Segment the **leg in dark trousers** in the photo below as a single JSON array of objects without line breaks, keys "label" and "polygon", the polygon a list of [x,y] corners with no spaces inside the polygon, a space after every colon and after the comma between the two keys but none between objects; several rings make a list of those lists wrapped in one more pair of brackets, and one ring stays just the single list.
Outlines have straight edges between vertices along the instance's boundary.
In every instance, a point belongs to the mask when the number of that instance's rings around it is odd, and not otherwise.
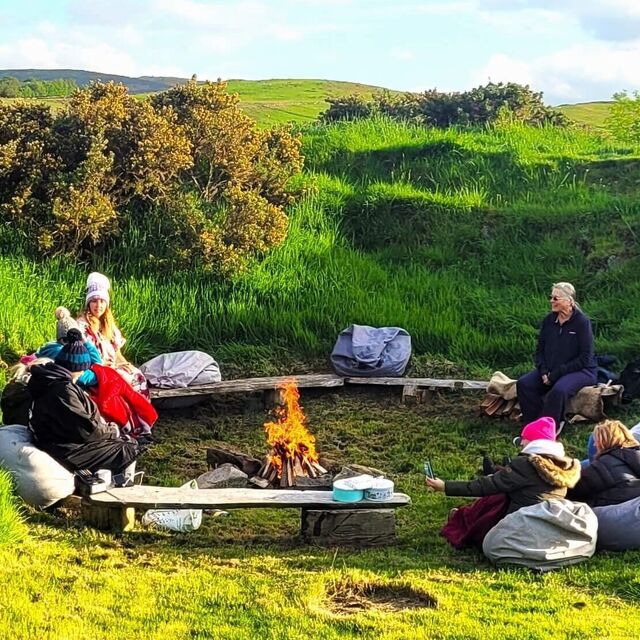
[{"label": "leg in dark trousers", "polygon": [[517,396],[523,416],[523,420],[525,424],[531,422],[541,416],[546,414],[542,414],[543,406],[544,394],[548,392],[550,387],[543,384],[539,371],[535,370],[520,377],[517,382]]},{"label": "leg in dark trousers", "polygon": [[595,372],[588,370],[583,370],[567,374],[559,378],[544,398],[542,410],[542,415],[554,418],[558,426],[564,420],[566,409],[566,405],[569,398],[574,395],[582,388],[596,383],[596,376]]}]

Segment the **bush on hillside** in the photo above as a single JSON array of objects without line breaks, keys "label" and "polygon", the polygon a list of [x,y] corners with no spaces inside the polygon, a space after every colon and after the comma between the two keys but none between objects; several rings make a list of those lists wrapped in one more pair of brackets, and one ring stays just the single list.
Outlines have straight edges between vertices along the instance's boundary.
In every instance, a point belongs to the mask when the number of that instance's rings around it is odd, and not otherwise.
[{"label": "bush on hillside", "polygon": [[[282,208],[293,198],[287,184],[301,170],[300,140],[284,129],[262,131],[239,109],[237,96],[227,94],[223,82],[200,85],[193,81],[146,101],[134,99],[123,85],[95,83],[73,95],[65,112],[53,115],[47,107],[22,104],[0,106],[0,219],[23,235],[27,245],[47,255],[82,255],[112,247],[117,236],[144,227],[149,248],[163,245],[165,257],[174,265],[199,265],[227,274],[241,268],[251,256],[262,253],[282,241],[286,232],[286,217]],[[151,218],[163,235],[148,236]]]},{"label": "bush on hillside", "polygon": [[640,92],[637,91],[630,95],[625,91],[613,95],[613,102],[608,116],[605,121],[606,128],[619,140],[624,142],[635,143],[640,142]]},{"label": "bush on hillside", "polygon": [[490,83],[465,92],[439,92],[435,89],[419,93],[393,94],[387,91],[375,94],[370,100],[364,97],[355,95],[348,98],[332,98],[326,99],[330,106],[320,117],[325,122],[348,119],[352,120],[377,115],[382,115],[400,120],[412,121],[426,126],[445,127],[455,125],[481,125],[493,123],[506,113],[516,120],[535,125],[548,124],[564,125],[568,122],[562,113],[545,105],[542,100],[542,93],[532,91],[529,87],[513,83]]}]

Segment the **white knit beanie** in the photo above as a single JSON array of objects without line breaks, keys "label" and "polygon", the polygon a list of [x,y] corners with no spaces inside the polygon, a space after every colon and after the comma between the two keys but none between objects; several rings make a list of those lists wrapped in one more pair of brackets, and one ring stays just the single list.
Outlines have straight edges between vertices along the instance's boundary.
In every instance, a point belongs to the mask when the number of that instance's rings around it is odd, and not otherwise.
[{"label": "white knit beanie", "polygon": [[110,282],[108,278],[102,274],[97,272],[91,272],[87,278],[86,291],[86,304],[88,304],[90,300],[97,298],[103,299],[109,307],[110,304],[110,299],[109,294],[110,286]]}]

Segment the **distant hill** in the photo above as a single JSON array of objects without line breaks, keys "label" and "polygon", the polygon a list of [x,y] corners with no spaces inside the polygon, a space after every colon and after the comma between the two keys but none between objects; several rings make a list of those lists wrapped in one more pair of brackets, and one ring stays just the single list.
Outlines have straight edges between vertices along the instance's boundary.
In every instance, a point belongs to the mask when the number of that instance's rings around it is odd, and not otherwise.
[{"label": "distant hill", "polygon": [[53,69],[49,70],[37,69],[5,69],[0,71],[0,77],[12,76],[20,80],[34,79],[45,80],[50,80],[63,78],[74,80],[78,86],[83,87],[94,81],[113,82],[125,84],[132,94],[162,91],[188,80],[187,79],[175,78],[151,77],[147,76],[136,78],[126,76],[81,70],[65,69]]},{"label": "distant hill", "polygon": [[604,122],[609,114],[612,102],[600,101],[596,102],[591,102],[559,105],[557,108],[561,111],[568,117],[576,122],[588,124],[595,127],[600,127],[604,126]]},{"label": "distant hill", "polygon": [[[365,84],[315,79],[287,79],[247,80],[231,79],[227,81],[229,91],[239,94],[244,110],[260,123],[267,126],[290,121],[301,122],[314,120],[327,107],[326,98],[353,94],[370,95],[384,88]],[[22,80],[33,78],[44,80],[64,78],[73,79],[81,88],[93,81],[115,82],[124,84],[132,94],[150,94],[165,90],[188,81],[188,78],[153,76],[130,77],[112,74],[70,69],[6,69],[0,71],[0,77],[12,76]],[[558,105],[558,109],[577,122],[602,127],[612,102],[590,102]],[[63,99],[56,99],[49,102],[54,108],[60,108],[64,103]]]}]

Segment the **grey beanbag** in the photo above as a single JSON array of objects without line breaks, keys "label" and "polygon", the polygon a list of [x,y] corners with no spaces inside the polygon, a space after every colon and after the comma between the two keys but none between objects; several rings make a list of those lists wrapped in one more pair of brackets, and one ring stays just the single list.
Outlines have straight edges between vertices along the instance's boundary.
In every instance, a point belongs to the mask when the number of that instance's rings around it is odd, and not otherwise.
[{"label": "grey beanbag", "polygon": [[597,545],[599,549],[617,551],[640,549],[640,497],[618,504],[593,508],[598,520],[598,538]]},{"label": "grey beanbag", "polygon": [[492,563],[499,566],[506,565],[519,565],[542,570],[549,570],[577,563],[587,559],[595,552],[598,529],[598,521],[594,513],[588,505],[567,500],[546,500],[538,504],[522,508],[508,515],[489,531],[483,542],[483,552]]},{"label": "grey beanbag", "polygon": [[383,376],[397,377],[403,375],[411,354],[411,339],[406,330],[396,327],[388,327],[378,328],[353,324],[342,331],[338,337],[331,354],[331,362],[337,374],[344,376],[369,377]]},{"label": "grey beanbag", "polygon": [[27,427],[19,425],[0,426],[0,465],[12,474],[15,484],[16,492],[23,500],[29,504],[40,507],[47,507],[68,496],[74,492],[74,476],[49,455],[35,446],[31,432]]}]

